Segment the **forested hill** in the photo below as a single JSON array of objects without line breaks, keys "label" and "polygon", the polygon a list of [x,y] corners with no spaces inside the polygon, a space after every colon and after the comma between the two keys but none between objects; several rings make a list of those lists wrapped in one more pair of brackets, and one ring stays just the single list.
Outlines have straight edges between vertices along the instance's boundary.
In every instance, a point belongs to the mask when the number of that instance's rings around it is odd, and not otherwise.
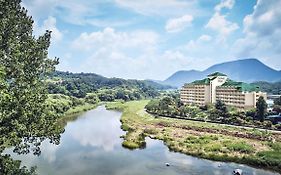
[{"label": "forested hill", "polygon": [[[74,73],[57,71],[48,77],[48,87],[49,93],[54,94],[59,94],[57,93],[79,97],[85,97],[86,94],[103,90],[109,90],[116,95],[117,93],[121,96],[125,95],[130,96],[134,99],[138,99],[139,96],[148,97],[152,97],[156,96],[159,90],[163,90],[173,88],[167,85],[162,85],[152,81],[146,80],[127,80],[119,78],[110,78],[104,77],[100,75],[92,73]],[[135,96],[137,98],[134,98],[131,96]]]},{"label": "forested hill", "polygon": [[250,83],[252,84],[260,87],[260,90],[268,93],[269,94],[281,94],[281,81],[272,83],[263,81],[257,81],[259,82]]}]

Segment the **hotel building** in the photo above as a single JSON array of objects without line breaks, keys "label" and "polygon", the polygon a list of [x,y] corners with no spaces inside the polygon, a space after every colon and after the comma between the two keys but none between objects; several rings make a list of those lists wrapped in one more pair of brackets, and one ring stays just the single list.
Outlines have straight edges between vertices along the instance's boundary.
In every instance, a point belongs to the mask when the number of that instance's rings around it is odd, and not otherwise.
[{"label": "hotel building", "polygon": [[185,104],[193,104],[201,106],[210,103],[214,103],[218,100],[220,100],[229,106],[233,106],[239,108],[252,108],[256,106],[256,102],[259,97],[262,96],[266,99],[266,93],[260,91],[258,87],[242,82],[236,82],[227,78],[227,75],[223,74],[219,72],[214,73],[209,75],[205,79],[201,80],[197,80],[191,83],[188,83],[183,86],[180,92],[180,97],[181,101]]}]

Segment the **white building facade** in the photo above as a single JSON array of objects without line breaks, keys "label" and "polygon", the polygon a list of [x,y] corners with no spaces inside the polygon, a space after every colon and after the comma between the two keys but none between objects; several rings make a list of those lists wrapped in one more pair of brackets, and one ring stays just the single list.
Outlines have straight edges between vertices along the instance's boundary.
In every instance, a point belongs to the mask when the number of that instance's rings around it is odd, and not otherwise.
[{"label": "white building facade", "polygon": [[185,104],[193,104],[201,106],[205,105],[209,103],[216,103],[217,100],[220,100],[229,106],[233,106],[239,108],[255,108],[257,100],[262,95],[266,101],[266,93],[260,91],[258,87],[242,82],[236,82],[231,80],[226,77],[228,76],[219,72],[214,73],[209,75],[205,79],[201,80],[197,80],[191,83],[185,84],[182,88],[180,92],[180,97],[181,101]]}]

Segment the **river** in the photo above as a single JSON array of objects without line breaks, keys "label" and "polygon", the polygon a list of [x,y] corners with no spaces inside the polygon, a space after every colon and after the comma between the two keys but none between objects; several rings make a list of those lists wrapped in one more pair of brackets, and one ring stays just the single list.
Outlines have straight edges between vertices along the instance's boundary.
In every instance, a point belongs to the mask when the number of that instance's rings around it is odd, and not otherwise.
[{"label": "river", "polygon": [[[44,141],[41,148],[42,152],[40,156],[35,156],[31,154],[25,155],[16,155],[8,151],[14,159],[21,160],[23,165],[28,167],[37,166],[37,170],[38,174],[47,175],[184,175],[231,175],[233,170],[238,168],[243,170],[244,175],[266,175],[279,174],[268,171],[254,168],[244,165],[233,163],[226,163],[207,160],[169,151],[162,141],[146,138],[146,149],[130,150],[122,147],[122,138],[119,137],[126,133],[120,129],[120,122],[121,112],[106,110],[104,106],[100,106],[95,109],[82,114],[74,121],[68,122],[62,135],[60,144],[57,146]],[[166,166],[167,162],[171,166]]]}]

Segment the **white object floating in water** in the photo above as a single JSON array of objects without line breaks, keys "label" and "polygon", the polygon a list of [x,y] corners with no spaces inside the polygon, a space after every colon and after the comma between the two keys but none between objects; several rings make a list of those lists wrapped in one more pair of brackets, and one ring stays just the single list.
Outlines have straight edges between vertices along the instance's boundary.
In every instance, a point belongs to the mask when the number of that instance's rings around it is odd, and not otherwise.
[{"label": "white object floating in water", "polygon": [[242,175],[242,173],[243,173],[241,169],[235,169],[233,172],[234,175]]},{"label": "white object floating in water", "polygon": [[165,163],[166,166],[170,166],[170,164],[169,163]]}]

